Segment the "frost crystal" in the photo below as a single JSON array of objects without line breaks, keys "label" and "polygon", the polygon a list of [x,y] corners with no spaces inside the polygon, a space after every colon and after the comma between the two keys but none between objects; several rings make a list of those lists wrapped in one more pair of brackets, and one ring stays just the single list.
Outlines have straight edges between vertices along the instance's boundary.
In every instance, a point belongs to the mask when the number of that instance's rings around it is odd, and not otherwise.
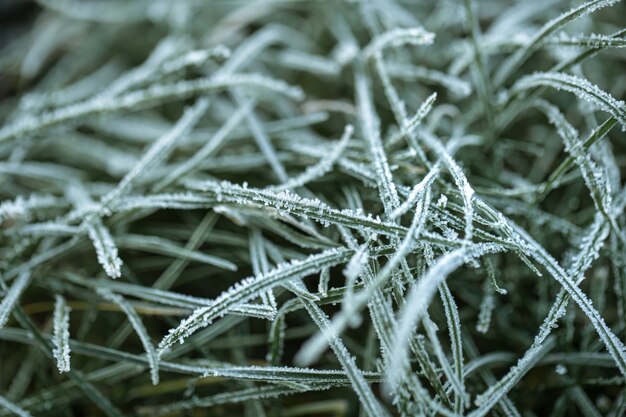
[{"label": "frost crystal", "polygon": [[53,353],[56,360],[59,372],[69,372],[70,368],[70,352],[69,339],[70,335],[69,330],[69,317],[71,309],[67,305],[64,298],[58,294],[56,297],[54,314],[53,319],[54,319],[53,340],[54,348]]}]

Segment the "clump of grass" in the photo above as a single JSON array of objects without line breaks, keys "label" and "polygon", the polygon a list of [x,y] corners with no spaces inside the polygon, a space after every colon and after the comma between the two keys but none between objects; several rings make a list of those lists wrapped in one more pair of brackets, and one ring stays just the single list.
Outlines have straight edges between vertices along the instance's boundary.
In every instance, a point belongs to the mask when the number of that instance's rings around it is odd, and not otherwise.
[{"label": "clump of grass", "polygon": [[8,1],[6,15],[23,16],[0,34],[0,179],[2,183],[0,211],[0,416],[144,415],[349,416],[622,416],[626,411],[626,217],[624,129],[626,125],[624,58],[626,8],[619,0],[502,2],[373,0],[348,2],[258,0],[250,2],[37,0],[37,6]]}]

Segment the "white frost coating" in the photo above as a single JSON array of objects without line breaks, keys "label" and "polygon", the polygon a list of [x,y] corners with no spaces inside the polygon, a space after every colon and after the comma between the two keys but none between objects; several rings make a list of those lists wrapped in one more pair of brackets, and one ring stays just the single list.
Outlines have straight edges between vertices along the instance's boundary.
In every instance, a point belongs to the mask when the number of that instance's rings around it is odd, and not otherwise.
[{"label": "white frost coating", "polygon": [[[587,272],[592,265],[598,258],[606,240],[608,238],[610,229],[606,217],[598,214],[594,217],[594,222],[585,230],[585,234],[581,237],[576,248],[578,252],[566,261],[567,272],[574,280],[579,285],[585,277],[585,272]],[[619,207],[614,208],[619,209]]]},{"label": "white frost coating", "polygon": [[621,48],[626,47],[626,39],[609,35],[598,34],[578,35],[572,36],[562,33],[551,38],[545,43],[553,43],[558,45],[582,47],[593,48],[604,48],[608,47]]},{"label": "white frost coating", "polygon": [[431,185],[434,180],[440,171],[438,163],[436,164],[420,182],[414,186],[404,202],[391,214],[390,218],[394,219],[404,214],[412,207],[414,207],[418,199],[423,196],[424,190]]},{"label": "white frost coating", "polygon": [[[117,281],[105,280],[82,280],[72,276],[71,281],[79,284],[93,288],[107,288],[117,293],[131,296],[143,300],[148,301],[162,305],[187,309],[192,310],[213,304],[213,300],[147,287]],[[268,306],[257,304],[242,304],[232,310],[233,314],[270,320],[274,320],[276,312]]]},{"label": "white frost coating", "polygon": [[22,293],[29,284],[32,276],[31,272],[27,270],[27,271],[21,273],[15,280],[12,285],[5,294],[0,305],[0,329],[4,327],[14,307]]},{"label": "white frost coating", "polygon": [[[347,264],[343,271],[343,273],[346,278],[346,291],[342,303],[342,308],[345,308],[353,303],[354,287],[358,278],[363,272],[363,270],[369,261],[369,253],[368,248],[369,242],[366,242],[358,248],[358,249]],[[352,315],[351,325],[356,328],[361,322],[361,316],[357,313]]]},{"label": "white frost coating", "polygon": [[115,189],[102,198],[101,206],[106,207],[130,189],[137,180],[148,173],[163,162],[170,154],[176,145],[198,122],[207,110],[210,102],[206,99],[199,99],[192,107],[187,109],[183,115],[175,125],[170,130],[155,141],[149,148],[130,172],[126,174]]},{"label": "white frost coating", "polygon": [[[209,103],[208,99],[199,99],[194,106],[186,110],[184,114],[172,129],[158,139],[146,152],[134,167],[120,182],[117,187],[102,197],[100,204],[100,214],[108,214],[110,210],[110,205],[115,204],[116,200],[131,189],[137,180],[163,162],[170,154],[180,139],[192,129],[208,109]],[[118,250],[108,230],[102,223],[100,219],[94,215],[85,220],[85,226],[94,245],[99,262],[110,277],[117,278],[121,276],[121,270],[122,262],[118,255]]]},{"label": "white frost coating", "polygon": [[422,28],[418,27],[413,28],[403,28],[393,29],[378,36],[364,49],[363,54],[366,58],[370,57],[386,48],[392,47],[397,47],[405,45],[431,45],[435,37],[433,33],[429,32]]},{"label": "white frost coating", "polygon": [[[623,343],[613,332],[608,326],[598,311],[593,307],[592,303],[562,267],[558,263],[545,249],[535,241],[523,230],[514,224],[507,222],[508,226],[515,235],[516,240],[526,245],[529,252],[530,257],[543,266],[550,274],[563,288],[568,294],[572,298],[587,317],[597,332],[600,338],[615,361],[617,366],[622,374],[626,376],[626,349]],[[558,308],[559,315],[563,308]]]},{"label": "white frost coating", "polygon": [[396,187],[393,181],[392,175],[382,143],[380,136],[380,121],[374,109],[372,99],[370,93],[371,88],[366,77],[363,73],[357,73],[356,78],[356,91],[358,108],[361,131],[365,138],[370,152],[376,175],[376,180],[384,207],[386,213],[391,213],[399,204],[399,199]]},{"label": "white frost coating", "polygon": [[519,49],[500,66],[496,72],[494,78],[494,85],[498,86],[505,82],[530,56],[534,50],[538,48],[548,37],[558,31],[568,23],[580,17],[598,10],[605,7],[612,6],[621,0],[591,0],[562,14],[543,25],[527,42],[525,46]]},{"label": "white frost coating", "polygon": [[297,51],[284,51],[279,54],[278,58],[282,65],[287,67],[304,71],[323,76],[337,76],[341,69],[340,63],[320,55],[315,55],[295,50]]},{"label": "white frost coating", "polygon": [[102,297],[118,305],[127,316],[133,328],[137,334],[146,352],[150,369],[151,380],[153,385],[157,385],[159,382],[159,375],[158,371],[159,365],[159,358],[152,343],[145,327],[139,316],[133,307],[121,296],[107,289],[100,288],[97,291]]},{"label": "white frost coating", "polygon": [[462,193],[463,191],[464,198],[466,198],[469,202],[473,196],[475,192],[474,191],[467,181],[466,180],[463,184]]},{"label": "white frost coating", "polygon": [[168,84],[158,84],[142,89],[122,94],[111,99],[94,99],[73,104],[36,115],[28,115],[0,129],[0,143],[5,141],[12,140],[22,135],[32,134],[47,128],[82,118],[100,114],[109,114],[137,108],[141,106],[150,107],[168,101],[185,99],[194,96],[222,90],[234,87],[246,87],[285,95],[295,100],[301,100],[305,97],[301,88],[292,86],[282,81],[256,74],[238,74],[218,78],[186,80]]},{"label": "white frost coating", "polygon": [[[475,412],[477,416],[485,415],[497,403],[498,399],[505,395],[533,365],[536,361],[537,355],[547,348],[549,344],[548,337],[552,330],[557,326],[557,322],[565,313],[569,297],[565,289],[561,289],[557,297],[534,340],[532,345],[518,362],[498,383],[493,385],[476,399],[477,403],[480,407]],[[595,222],[590,226],[589,231],[582,240],[579,252],[568,273],[576,279],[576,286],[584,279],[584,273],[596,258],[608,234],[608,226],[602,216],[596,216]]]},{"label": "white frost coating", "polygon": [[[249,242],[251,261],[254,275],[266,274],[270,268],[265,248],[266,244],[261,231],[257,228],[253,228],[250,234]],[[271,289],[266,292],[260,294],[264,305],[272,309],[275,315],[277,312],[277,303],[273,292]]]},{"label": "white frost coating", "polygon": [[322,296],[326,296],[328,292],[330,280],[330,270],[329,268],[325,268],[321,270],[318,286],[318,291]]},{"label": "white frost coating", "polygon": [[155,208],[162,209],[174,209],[189,210],[207,208],[215,205],[216,201],[214,198],[203,196],[196,193],[182,192],[183,193],[160,194],[155,194],[146,196],[134,195],[119,198],[109,209],[113,212],[122,212],[137,209]]},{"label": "white frost coating", "polygon": [[61,296],[57,294],[55,297],[55,307],[53,317],[53,334],[52,341],[54,346],[53,351],[53,355],[56,361],[59,372],[64,373],[70,371],[70,350],[69,341],[70,337],[69,328],[69,317],[71,309],[66,303],[65,299]]},{"label": "white frost coating", "polygon": [[358,250],[352,257],[344,269],[343,272],[347,279],[347,282],[354,284],[354,283],[357,278],[362,272],[364,266],[368,260],[369,256],[369,253],[367,249],[367,244],[363,244]]},{"label": "white frost coating", "polygon": [[[450,344],[453,356],[454,374],[449,377],[456,394],[455,407],[458,412],[465,408],[469,398],[465,388],[464,375],[464,367],[462,337],[461,322],[458,311],[458,307],[448,286],[444,280],[439,286],[439,291],[444,307],[444,311],[450,339]],[[438,352],[437,355],[442,356],[441,363],[445,355]],[[437,347],[438,351],[443,352],[443,349]],[[431,322],[430,318],[426,318],[425,321]]]},{"label": "white frost coating", "polygon": [[424,67],[408,65],[390,65],[388,69],[389,75],[395,78],[399,78],[407,81],[420,80],[426,83],[437,84],[447,89],[452,94],[462,98],[469,96],[472,92],[472,88],[470,83],[456,76],[440,71]]},{"label": "white frost coating", "polygon": [[448,168],[448,170],[452,176],[456,185],[459,189],[464,203],[465,229],[465,236],[464,238],[466,243],[471,241],[473,236],[473,226],[474,212],[473,201],[474,191],[463,171],[438,139],[433,135],[427,133],[422,136],[426,143],[433,148],[438,155]]},{"label": "white frost coating", "polygon": [[[302,383],[340,383],[348,381],[345,370],[325,369],[317,369],[283,366],[260,366],[252,365],[250,366],[200,367],[196,366],[191,368],[194,372],[208,376],[220,377],[282,383],[296,380]],[[380,381],[380,375],[375,372],[361,372],[367,381],[377,382]]]},{"label": "white frost coating", "polygon": [[387,372],[387,378],[393,388],[401,376],[408,365],[408,356],[407,347],[415,326],[425,314],[439,284],[452,272],[470,260],[488,253],[500,252],[503,248],[492,244],[475,244],[461,247],[443,255],[433,264],[425,275],[415,284],[410,289],[400,316],[392,345],[391,362]]},{"label": "white frost coating", "polygon": [[[426,187],[418,198],[415,213],[410,227],[406,234],[391,257],[385,265],[363,290],[353,296],[350,304],[343,304],[340,312],[333,317],[332,324],[338,335],[352,322],[353,318],[387,282],[394,269],[401,263],[414,247],[423,234],[423,230],[429,210],[430,198],[430,188]],[[321,335],[316,335],[306,342],[302,347],[296,357],[300,364],[307,365],[311,363],[319,357],[327,345],[326,339]],[[369,266],[365,265],[366,276],[369,270]]]},{"label": "white frost coating", "polygon": [[61,223],[51,222],[46,222],[44,223],[36,223],[27,225],[20,229],[19,233],[22,233],[26,235],[37,236],[70,236],[75,235],[80,233],[81,231],[80,227],[74,226],[69,226]]},{"label": "white frost coating", "polygon": [[404,123],[402,125],[398,132],[393,135],[387,142],[386,146],[390,146],[396,143],[403,137],[406,135],[413,135],[422,122],[431,111],[437,98],[437,93],[435,92],[430,95],[420,106],[413,117]]},{"label": "white frost coating", "polygon": [[[466,393],[462,380],[462,365],[460,369],[460,374],[456,373],[456,369],[453,370],[436,333],[438,329],[435,323],[426,315],[422,320],[423,327],[430,342],[431,347],[436,357],[445,376],[456,396],[455,400],[457,409],[461,409],[464,408],[469,399]],[[453,356],[457,356],[455,355],[461,352],[453,352]]]},{"label": "white frost coating", "polygon": [[[426,157],[423,150],[417,143],[414,130],[431,109],[437,95],[431,95],[420,107],[415,117],[410,121],[408,117],[405,103],[394,86],[388,72],[383,56],[383,48],[388,45],[397,46],[407,43],[401,40],[407,36],[417,40],[413,44],[422,45],[432,43],[433,35],[418,28],[416,29],[403,29],[393,30],[377,37],[372,43],[372,49],[376,69],[383,85],[383,90],[393,112],[396,122],[400,128],[400,134],[397,138],[407,135],[412,148],[418,155],[420,161],[426,165]],[[367,81],[363,73],[357,71],[357,104],[360,110],[364,109],[363,103],[367,106],[371,106],[366,83],[358,80]],[[382,172],[376,159],[379,152],[374,146],[370,144],[378,177]],[[390,186],[385,184],[392,179],[389,174],[389,178],[382,181],[377,181],[379,188],[384,187],[380,192],[387,192]],[[396,208],[397,204],[391,206],[384,204],[385,210],[388,216],[390,209]],[[376,138],[381,134],[377,131],[368,132]],[[374,111],[370,111],[375,117],[378,124],[376,128],[380,128],[377,116]],[[387,163],[383,152],[382,169]],[[364,53],[365,57],[368,58],[368,53]],[[360,90],[364,88],[364,93]],[[391,181],[391,186],[395,186]]]},{"label": "white frost coating", "polygon": [[137,409],[138,414],[153,417],[169,415],[186,410],[190,410],[196,408],[208,408],[223,404],[236,404],[251,400],[258,400],[282,397],[299,393],[324,391],[338,384],[317,385],[294,383],[296,382],[282,385],[271,385],[257,386],[232,392],[225,392],[203,397],[194,397],[191,399],[155,406],[143,406]]},{"label": "white frost coating", "polygon": [[546,343],[535,345],[527,351],[523,357],[519,359],[517,363],[506,376],[477,397],[475,402],[479,407],[468,415],[470,417],[484,417],[500,400],[537,362],[542,357],[554,346],[554,339],[549,339]]},{"label": "white frost coating", "polygon": [[476,326],[476,331],[483,334],[487,333],[490,326],[492,314],[495,307],[495,303],[494,290],[492,285],[486,283],[484,286],[484,291],[482,300],[480,305],[478,319]]},{"label": "white frost coating", "polygon": [[276,191],[286,190],[300,187],[322,176],[331,171],[331,170],[346,148],[353,134],[354,130],[353,125],[347,125],[341,138],[330,154],[320,159],[320,161],[316,164],[307,168],[304,172],[297,176],[291,178],[284,183],[273,187],[269,187],[269,189]]},{"label": "white frost coating", "polygon": [[183,183],[189,188],[202,191],[215,198],[218,203],[228,203],[244,206],[249,206],[266,209],[272,208],[276,210],[278,215],[292,214],[316,220],[326,227],[332,224],[339,224],[362,230],[371,230],[384,234],[392,236],[403,234],[406,229],[397,225],[381,221],[381,219],[370,214],[365,215],[361,210],[354,210],[348,209],[338,210],[330,207],[320,200],[303,198],[292,192],[286,190],[276,193],[268,190],[249,187],[245,184],[241,185],[233,184],[227,181],[218,182],[212,181],[189,181]]},{"label": "white frost coating", "polygon": [[110,84],[106,89],[96,96],[97,99],[110,99],[125,91],[129,91],[147,81],[155,74],[160,66],[175,54],[178,48],[182,47],[180,40],[174,37],[166,37],[155,46],[145,61],[137,67],[124,73]]},{"label": "white frost coating", "polygon": [[191,66],[199,66],[211,59],[216,59],[223,60],[229,58],[231,54],[230,49],[223,45],[218,45],[210,49],[194,50],[187,52],[180,56],[165,62],[161,66],[158,70],[160,74],[170,74]]},{"label": "white frost coating", "polygon": [[30,218],[31,211],[38,209],[42,209],[62,206],[62,201],[52,196],[32,194],[26,198],[19,196],[12,200],[7,200],[0,203],[0,224],[3,224],[4,222],[13,221],[18,219],[29,220]]},{"label": "white frost coating", "polygon": [[[110,339],[115,345],[97,355],[143,369],[143,378],[159,376],[154,368],[189,376],[186,401],[166,400],[135,411],[146,416],[236,402],[249,415],[263,414],[262,399],[331,388],[353,393],[364,416],[384,414],[377,402],[397,416],[522,416],[509,398],[527,398],[528,385],[519,381],[529,369],[556,378],[554,364],[567,364],[572,376],[588,365],[626,367],[626,353],[618,332],[624,328],[626,282],[620,256],[626,188],[620,183],[620,146],[603,139],[619,121],[566,91],[554,92],[531,76],[511,90],[515,80],[540,69],[533,60],[535,50],[553,57],[554,70],[581,76],[580,65],[604,66],[618,51],[599,57],[600,49],[626,46],[626,28],[609,36],[575,33],[606,30],[601,18],[573,20],[612,1],[588,0],[542,28],[542,17],[559,14],[563,0],[531,0],[528,5],[501,9],[508,23],[484,38],[476,22],[494,20],[475,0],[464,0],[467,13],[456,13],[446,4],[411,11],[408,2],[363,2],[341,13],[326,3],[310,10],[266,4],[221,9],[203,44],[226,41],[235,48],[231,60],[203,64],[210,52],[193,50],[203,25],[176,37],[185,19],[195,16],[193,2],[170,5],[158,0],[159,20],[166,37],[146,64],[126,71],[113,56],[109,70],[79,78],[93,67],[87,55],[74,77],[55,71],[7,117],[0,131],[1,175],[8,200],[0,204],[0,229],[3,241],[0,303],[23,271],[34,271],[32,280],[7,314],[12,324],[32,291],[69,292],[81,299],[103,289],[125,297],[146,325],[146,355],[138,337]],[[501,306],[513,306],[533,288],[515,284],[534,273],[558,294],[555,300],[538,299],[548,316],[535,327],[519,365],[492,375],[492,366],[511,360],[511,354],[485,351],[508,332],[498,314]],[[200,358],[192,350],[221,344],[213,338],[235,326],[237,335],[261,344],[264,335],[254,331],[266,327],[269,367],[229,366],[227,348],[213,358]],[[68,372],[81,379],[75,354],[81,343],[70,341],[65,301],[57,298],[49,338],[57,368]],[[211,111],[177,139],[161,142],[179,124],[169,118],[196,97],[211,99]],[[574,316],[580,304],[609,351],[576,353]],[[19,368],[4,397],[33,413],[53,403],[22,401],[34,369],[33,352]],[[411,47],[433,41],[422,29],[395,29],[417,25],[423,11],[430,11],[431,27],[467,24],[472,37],[449,33],[445,47]],[[318,96],[302,104],[266,91],[292,87],[257,73],[291,81]],[[488,256],[478,259],[476,242],[485,242],[485,251],[508,252],[493,258],[513,299],[494,300],[499,289]],[[565,154],[543,155],[544,142],[522,140],[541,132],[563,136]],[[229,391],[195,398],[196,378],[218,376]],[[199,297],[193,277],[205,274],[222,282],[213,299]],[[119,257],[138,250],[136,285],[108,278],[130,271]],[[89,385],[81,384],[107,416],[119,416],[115,407]],[[398,334],[419,284],[417,323]],[[0,331],[21,344],[37,335],[36,327]],[[565,387],[583,412],[595,413],[582,389]],[[554,335],[572,346],[542,362]],[[593,78],[617,99],[622,99],[605,76],[616,68],[605,68]],[[92,238],[99,255],[83,262],[71,255],[90,247]],[[321,331],[291,328],[309,314]],[[296,364],[341,368],[328,371],[280,367],[291,360]],[[215,270],[214,266],[233,268],[251,268],[253,277]],[[509,75],[501,85],[490,85],[502,62]],[[535,235],[559,256],[559,264],[526,233]],[[76,45],[69,45],[51,65],[64,64]],[[131,326],[131,320],[113,305],[115,322]],[[158,316],[166,317],[173,330],[158,334]],[[305,24],[293,30],[275,26],[271,21],[292,22]],[[548,90],[563,110],[537,98]],[[602,385],[621,385],[618,375],[594,381]],[[599,92],[578,83],[577,87],[615,106]],[[464,253],[442,265],[436,262],[454,250]],[[566,191],[560,205],[557,196],[543,197],[558,187]],[[38,201],[34,193],[51,193],[57,201]],[[190,295],[163,290],[172,286],[190,289]],[[386,372],[397,372],[391,386],[383,385]],[[245,364],[247,352],[240,351],[230,359]],[[568,35],[558,35],[569,21],[576,25]],[[567,328],[555,330],[567,310]],[[83,198],[70,191],[74,185],[84,188]],[[579,285],[586,276],[594,277],[591,287]],[[362,316],[368,326],[350,330]],[[398,341],[405,343],[403,357],[397,358]],[[503,216],[519,218],[522,230]],[[575,128],[592,131],[580,139]],[[40,0],[71,4],[80,0]],[[536,111],[538,102],[551,123]],[[163,153],[152,151],[159,141]],[[493,101],[491,108],[476,103]]]},{"label": "white frost coating", "polygon": [[622,130],[626,129],[626,104],[622,101],[616,99],[605,91],[583,78],[567,74],[556,72],[539,72],[524,77],[518,80],[512,88],[512,91],[517,92],[540,86],[545,86],[560,90],[564,90],[574,94],[580,98],[589,102],[597,106],[601,109],[609,113],[622,125]]},{"label": "white frost coating", "polygon": [[254,101],[250,100],[244,104],[235,112],[227,120],[213,136],[201,149],[197,150],[193,156],[180,165],[176,167],[162,180],[154,187],[158,191],[177,180],[190,173],[202,163],[207,158],[219,150],[225,142],[228,136],[241,122],[246,115],[253,107]]},{"label": "white frost coating", "polygon": [[366,381],[361,370],[357,367],[355,359],[348,351],[336,332],[327,316],[318,305],[302,297],[301,299],[307,311],[324,336],[328,341],[335,354],[345,371],[352,384],[366,413],[371,417],[384,417],[389,415],[376,398]]},{"label": "white frost coating", "polygon": [[114,279],[121,277],[121,268],[123,263],[118,254],[118,250],[108,229],[104,226],[99,218],[93,218],[95,219],[87,223],[88,234],[92,242],[95,249],[98,261],[108,276]]},{"label": "white frost coating", "polygon": [[21,217],[25,217],[27,213],[27,209],[24,198],[19,196],[14,200],[9,200],[5,201],[0,204],[0,222],[3,222],[7,220]]},{"label": "white frost coating", "polygon": [[125,248],[137,249],[181,259],[187,259],[212,265],[224,269],[233,271],[237,271],[237,264],[222,258],[198,251],[194,251],[180,246],[171,240],[155,236],[132,234],[123,234],[118,236],[114,239],[120,247]]},{"label": "white frost coating", "polygon": [[246,278],[240,281],[217,297],[211,306],[197,309],[187,318],[182,321],[177,328],[171,329],[158,345],[160,356],[177,342],[181,342],[199,329],[208,326],[214,320],[227,314],[235,307],[250,300],[260,297],[262,293],[278,285],[282,285],[294,279],[301,278],[319,271],[325,268],[347,261],[354,251],[346,249],[330,249],[321,253],[310,256],[304,260],[297,260],[285,264],[281,264],[266,274]]},{"label": "white frost coating", "polygon": [[584,144],[575,128],[570,124],[556,107],[542,100],[538,100],[537,105],[548,117],[551,123],[557,127],[557,132],[564,142],[566,151],[573,157],[575,162],[580,169],[585,183],[598,210],[608,216],[611,210],[612,200],[611,194],[612,194],[610,183],[607,178],[606,171],[592,160],[590,153],[584,148]]}]

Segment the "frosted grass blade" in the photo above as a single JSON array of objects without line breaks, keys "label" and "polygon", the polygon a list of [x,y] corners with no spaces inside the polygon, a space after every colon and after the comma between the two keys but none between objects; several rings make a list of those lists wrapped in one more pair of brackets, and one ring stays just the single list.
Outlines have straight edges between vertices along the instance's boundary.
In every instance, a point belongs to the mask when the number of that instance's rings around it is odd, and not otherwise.
[{"label": "frosted grass blade", "polygon": [[53,354],[57,362],[57,368],[61,373],[70,371],[70,351],[69,340],[70,336],[69,329],[69,316],[71,310],[62,296],[56,294],[55,301],[55,306],[53,319],[54,321],[53,329],[54,329],[52,342],[54,346]]},{"label": "frosted grass blade", "polygon": [[2,285],[4,291],[4,295],[0,304],[0,328],[5,326],[11,314],[21,295],[26,289],[30,283],[32,278],[32,274],[29,270],[20,273],[8,290],[3,280]]},{"label": "frosted grass blade", "polygon": [[159,375],[158,371],[159,367],[159,359],[145,327],[141,319],[132,306],[121,296],[106,289],[99,289],[98,292],[104,298],[116,304],[124,311],[138,336],[146,352],[150,368],[150,372],[152,384],[156,386],[159,382]]}]

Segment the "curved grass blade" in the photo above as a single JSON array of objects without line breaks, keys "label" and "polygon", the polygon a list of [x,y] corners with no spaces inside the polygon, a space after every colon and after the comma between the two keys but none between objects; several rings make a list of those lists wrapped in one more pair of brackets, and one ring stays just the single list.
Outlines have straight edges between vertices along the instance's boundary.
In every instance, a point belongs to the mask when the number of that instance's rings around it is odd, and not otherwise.
[{"label": "curved grass blade", "polygon": [[211,306],[198,309],[190,316],[181,322],[179,326],[173,329],[163,338],[158,347],[159,356],[172,347],[177,341],[181,343],[199,329],[210,325],[213,320],[228,313],[236,306],[258,297],[264,292],[277,286],[285,284],[295,279],[304,277],[317,272],[324,268],[347,261],[353,252],[347,249],[330,249],[319,254],[313,255],[302,261],[297,260],[287,264],[280,265],[269,273],[244,279],[220,295]]},{"label": "curved grass blade", "polygon": [[4,290],[4,295],[0,304],[0,329],[5,326],[9,318],[21,295],[30,284],[32,277],[30,270],[25,271],[20,273],[8,290],[7,291],[6,285],[3,280],[1,281],[2,285],[1,289]]},{"label": "curved grass blade", "polygon": [[493,244],[475,244],[461,247],[443,255],[436,263],[432,265],[426,275],[410,289],[395,332],[390,358],[391,362],[387,372],[388,380],[392,387],[399,381],[400,375],[408,366],[409,361],[407,349],[408,343],[415,326],[426,313],[429,305],[437,289],[438,285],[446,279],[448,275],[471,259],[490,253],[502,251],[503,248]]},{"label": "curved grass blade", "polygon": [[572,9],[556,18],[549,21],[527,41],[526,45],[518,50],[501,65],[494,76],[495,85],[498,86],[503,84],[531,55],[548,37],[556,32],[569,23],[580,17],[594,12],[602,8],[614,5],[620,0],[592,0]]},{"label": "curved grass blade", "polygon": [[545,86],[570,92],[582,99],[588,101],[609,113],[626,129],[626,104],[622,101],[617,100],[609,94],[587,80],[579,77],[557,72],[541,72],[523,77],[516,82],[510,91],[519,92],[541,86]]},{"label": "curved grass blade", "polygon": [[108,229],[103,224],[99,218],[94,218],[94,220],[87,222],[86,225],[89,237],[91,240],[95,249],[98,261],[108,276],[114,279],[121,277],[121,268],[123,263],[119,256],[117,247]]},{"label": "curved grass blade", "polygon": [[158,372],[159,366],[159,359],[145,327],[141,319],[134,309],[124,298],[119,295],[114,293],[110,290],[101,288],[97,290],[101,296],[119,306],[124,311],[140,339],[143,346],[146,352],[150,368],[151,381],[153,385],[157,385],[159,382],[159,376]]}]

